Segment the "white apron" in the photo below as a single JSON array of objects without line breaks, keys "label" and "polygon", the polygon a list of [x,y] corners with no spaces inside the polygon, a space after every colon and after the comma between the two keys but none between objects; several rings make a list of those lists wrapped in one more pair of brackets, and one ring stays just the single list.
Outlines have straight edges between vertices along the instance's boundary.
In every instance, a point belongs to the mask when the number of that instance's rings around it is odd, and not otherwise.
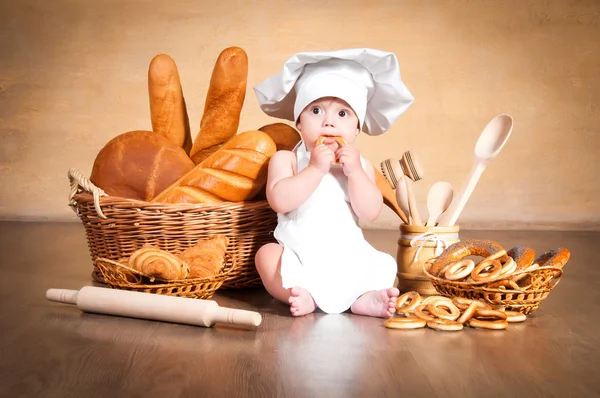
[{"label": "white apron", "polygon": [[[393,287],[397,269],[395,259],[388,254],[376,250],[365,240],[357,218],[350,206],[348,194],[348,181],[341,167],[334,166],[306,202],[296,209],[288,213],[278,213],[278,225],[274,233],[275,238],[284,248],[281,261],[281,272],[283,288],[299,286],[307,290],[312,296],[319,308],[326,313],[340,313],[348,310],[357,298],[368,291]],[[298,173],[307,166],[311,156],[301,141],[296,150],[298,161]],[[361,156],[361,163],[366,167]]]}]

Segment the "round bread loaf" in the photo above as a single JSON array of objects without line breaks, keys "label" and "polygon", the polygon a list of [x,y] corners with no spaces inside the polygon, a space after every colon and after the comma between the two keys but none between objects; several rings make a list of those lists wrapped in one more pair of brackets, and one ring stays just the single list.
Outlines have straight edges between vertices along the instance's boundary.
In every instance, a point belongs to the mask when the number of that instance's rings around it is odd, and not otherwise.
[{"label": "round bread loaf", "polygon": [[91,182],[102,189],[111,196],[149,201],[194,167],[193,162],[182,147],[178,146],[162,135],[154,132],[140,130],[127,132],[112,139],[100,150],[94,162],[90,178]]},{"label": "round bread loaf", "polygon": [[258,130],[267,133],[271,138],[275,142],[277,150],[286,150],[291,151],[296,145],[300,141],[301,137],[297,130],[293,127],[284,123],[272,123],[274,124],[269,124],[262,127]]}]

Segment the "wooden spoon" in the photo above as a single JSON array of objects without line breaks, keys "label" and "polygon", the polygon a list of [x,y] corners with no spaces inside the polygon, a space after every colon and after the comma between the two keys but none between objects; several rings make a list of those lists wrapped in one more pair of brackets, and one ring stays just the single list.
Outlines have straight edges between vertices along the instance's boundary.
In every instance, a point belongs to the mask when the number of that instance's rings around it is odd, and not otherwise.
[{"label": "wooden spoon", "polygon": [[396,196],[396,200],[399,206],[408,217],[407,225],[412,225],[412,218],[410,215],[410,210],[408,201],[408,197],[405,180],[407,177],[401,174],[398,178],[398,184],[395,192]]},{"label": "wooden spoon", "polygon": [[381,173],[386,179],[395,191],[395,201],[405,216],[403,220],[406,224],[411,225],[411,220],[407,197],[403,171],[399,161],[393,158],[388,158],[380,163],[380,167]]},{"label": "wooden spoon", "polygon": [[481,175],[488,165],[499,153],[509,138],[512,131],[513,124],[513,120],[511,116],[505,114],[501,114],[494,117],[485,127],[477,141],[475,148],[474,162],[471,170],[467,178],[464,182],[458,194],[454,198],[449,208],[440,218],[438,222],[439,226],[453,226],[457,220],[476,185]]},{"label": "wooden spoon", "polygon": [[420,217],[413,191],[412,186],[413,183],[420,180],[424,177],[424,170],[417,154],[413,151],[405,151],[400,161],[400,162],[404,175],[409,178],[404,179],[406,187],[409,205],[410,213],[413,220],[413,225],[422,226],[423,224]]},{"label": "wooden spoon", "polygon": [[453,188],[448,182],[440,181],[433,184],[429,190],[427,197],[427,208],[429,213],[429,217],[426,226],[435,226],[438,218],[449,206],[453,198]]},{"label": "wooden spoon", "polygon": [[401,219],[404,223],[408,224],[408,218],[403,210],[396,201],[394,190],[392,186],[384,176],[377,170],[375,170],[376,184],[380,191],[384,200],[384,204],[394,211]]}]

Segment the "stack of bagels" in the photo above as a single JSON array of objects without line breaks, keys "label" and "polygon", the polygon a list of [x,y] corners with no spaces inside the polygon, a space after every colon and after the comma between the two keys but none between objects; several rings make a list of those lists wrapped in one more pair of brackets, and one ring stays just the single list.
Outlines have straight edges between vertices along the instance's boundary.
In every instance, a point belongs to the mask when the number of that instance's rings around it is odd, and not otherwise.
[{"label": "stack of bagels", "polygon": [[247,201],[256,198],[266,184],[268,162],[277,149],[291,150],[301,138],[295,128],[283,123],[268,124],[256,130],[238,132],[241,111],[245,99],[248,70],[248,57],[244,50],[238,47],[229,47],[221,52],[213,69],[199,131],[194,140],[191,135],[186,106],[177,66],[171,57],[165,54],[159,54],[152,59],[148,71],[148,86],[152,131],[139,130],[126,132],[113,138],[99,151],[92,167],[91,182],[111,196],[154,202],[173,203],[213,203]]}]

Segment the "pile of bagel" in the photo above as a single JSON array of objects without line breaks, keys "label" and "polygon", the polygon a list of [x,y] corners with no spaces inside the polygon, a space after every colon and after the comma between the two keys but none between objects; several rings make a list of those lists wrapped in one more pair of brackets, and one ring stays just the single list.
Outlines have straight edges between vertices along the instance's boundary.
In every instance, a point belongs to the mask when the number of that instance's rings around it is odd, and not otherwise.
[{"label": "pile of bagel", "polygon": [[[562,268],[570,258],[570,251],[565,248],[557,248],[546,252],[536,257],[534,250],[522,245],[514,247],[507,251],[499,244],[491,240],[477,240],[473,239],[460,241],[451,245],[432,261],[428,272],[431,276],[464,285],[474,285],[493,289],[522,291],[533,288],[532,283],[531,271],[544,267]],[[482,257],[480,261],[476,262],[468,258],[469,256]]]},{"label": "pile of bagel", "polygon": [[474,328],[497,330],[503,330],[507,328],[509,323],[526,321],[527,316],[517,311],[509,311],[502,308],[493,308],[488,304],[481,301],[458,297],[451,298],[442,296],[430,296],[423,299],[418,292],[410,291],[401,295],[396,302],[396,314],[400,315],[384,320],[384,326],[391,329],[416,329],[426,327],[441,331],[461,331],[465,324]]},{"label": "pile of bagel", "polygon": [[[507,251],[499,244],[491,240],[481,240],[472,239],[457,242],[449,246],[438,256],[429,261],[430,266],[426,271],[431,277],[465,287],[472,286],[509,291],[523,292],[538,287],[533,274],[547,268],[562,269],[570,257],[570,251],[565,248],[557,248],[546,252],[536,257],[534,250],[525,246],[517,246]],[[492,305],[483,301],[461,297],[432,296],[424,298],[416,291],[409,291],[401,295],[396,301],[396,315],[384,321],[384,326],[393,329],[414,329],[426,327],[442,331],[460,331],[465,325],[475,328],[498,330],[505,330],[511,322],[524,322],[527,317],[524,313],[508,310],[500,305]],[[481,257],[478,263],[467,257]]]}]

